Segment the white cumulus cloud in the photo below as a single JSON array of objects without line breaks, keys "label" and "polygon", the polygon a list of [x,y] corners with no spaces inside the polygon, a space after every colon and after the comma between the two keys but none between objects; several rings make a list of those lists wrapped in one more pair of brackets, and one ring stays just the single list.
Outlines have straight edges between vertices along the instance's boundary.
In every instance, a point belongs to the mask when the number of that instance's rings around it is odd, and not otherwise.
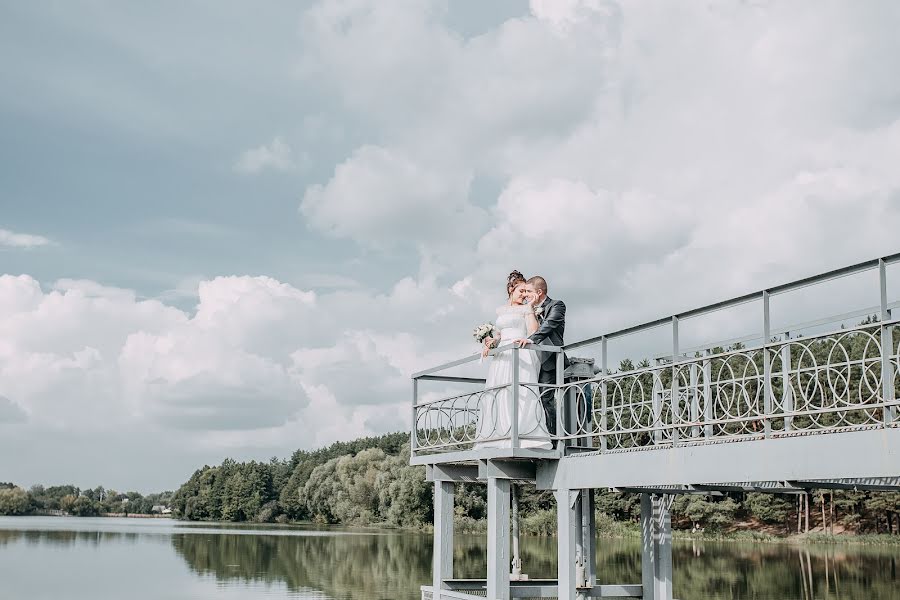
[{"label": "white cumulus cloud", "polygon": [[271,142],[243,152],[234,165],[235,170],[244,174],[257,174],[267,169],[279,171],[287,171],[295,168],[296,164],[291,147],[280,137],[275,137]]},{"label": "white cumulus cloud", "polygon": [[39,235],[20,233],[5,229],[0,228],[0,246],[4,246],[14,248],[22,248],[26,249],[31,248],[50,245],[53,243],[50,239]]}]

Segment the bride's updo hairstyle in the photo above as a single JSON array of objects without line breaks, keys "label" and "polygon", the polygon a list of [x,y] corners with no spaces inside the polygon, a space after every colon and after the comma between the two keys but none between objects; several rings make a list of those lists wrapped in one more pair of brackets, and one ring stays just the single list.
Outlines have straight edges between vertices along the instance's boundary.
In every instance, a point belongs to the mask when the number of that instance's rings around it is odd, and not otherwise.
[{"label": "bride's updo hairstyle", "polygon": [[508,275],[507,286],[507,295],[510,296],[517,286],[522,283],[526,283],[526,280],[521,272],[514,270]]}]

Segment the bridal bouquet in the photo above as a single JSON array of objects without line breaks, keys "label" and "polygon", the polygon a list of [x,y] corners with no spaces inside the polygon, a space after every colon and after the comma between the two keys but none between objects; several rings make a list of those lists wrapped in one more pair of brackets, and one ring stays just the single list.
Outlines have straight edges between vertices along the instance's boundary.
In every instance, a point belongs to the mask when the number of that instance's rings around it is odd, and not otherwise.
[{"label": "bridal bouquet", "polygon": [[498,338],[499,333],[496,327],[493,323],[488,322],[477,326],[473,331],[473,336],[477,343],[482,343],[488,337]]}]

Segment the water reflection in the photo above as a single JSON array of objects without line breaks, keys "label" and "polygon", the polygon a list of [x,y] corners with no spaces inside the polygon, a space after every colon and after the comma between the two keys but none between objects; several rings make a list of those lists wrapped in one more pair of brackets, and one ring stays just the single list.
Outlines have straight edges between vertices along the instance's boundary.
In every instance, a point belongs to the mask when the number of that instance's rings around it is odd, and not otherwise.
[{"label": "water reflection", "polygon": [[95,546],[108,542],[136,544],[144,534],[132,532],[88,531],[44,530],[28,530],[22,531],[0,529],[0,548],[15,542],[24,543],[33,546],[41,545],[60,546],[74,546],[78,545]]},{"label": "water reflection", "polygon": [[307,537],[174,534],[171,543],[195,573],[202,575],[213,575],[220,581],[226,582],[234,580],[247,581],[284,582],[291,591],[311,588],[320,589],[330,597],[343,598],[386,598],[415,597],[415,590],[430,577],[431,539],[425,536],[375,535],[344,535],[332,537]]},{"label": "water reflection", "polygon": [[[430,580],[431,536],[415,534],[282,531],[246,531],[180,528],[176,526],[142,529],[123,525],[117,532],[102,524],[103,531],[70,531],[59,525],[44,529],[21,527],[29,521],[0,520],[0,568],[12,558],[35,565],[54,555],[72,558],[99,552],[120,553],[123,544],[143,558],[128,566],[134,573],[120,573],[125,578],[151,571],[162,586],[188,577],[198,582],[215,582],[215,590],[252,595],[285,598],[325,596],[338,599],[419,599],[419,586]],[[677,541],[673,550],[675,597],[703,600],[738,599],[809,600],[856,599],[886,600],[897,598],[899,547],[813,546]],[[640,549],[638,540],[602,540],[598,540],[598,578],[601,583],[638,583],[640,579]],[[556,576],[556,540],[548,538],[525,538],[522,547],[524,571],[534,578]],[[455,551],[456,576],[470,578],[484,578],[486,560],[484,539],[480,536],[457,536]],[[3,579],[12,581],[14,589],[24,589],[40,578],[36,573],[11,570],[2,573]],[[71,587],[89,589],[96,578],[106,576],[99,565],[94,573],[86,567],[74,575],[82,581],[71,581]],[[135,599],[154,598],[150,590],[135,589],[128,594]]]},{"label": "water reflection", "polygon": [[[181,534],[172,539],[177,550],[198,574],[211,574],[224,581],[231,579],[276,579],[286,582],[289,590],[312,586],[332,596],[352,598],[395,597],[417,597],[418,586],[430,579],[431,539],[414,535],[392,535],[372,537],[302,538],[272,538],[251,540],[226,536],[208,538]],[[706,543],[689,541],[676,543],[673,553],[676,597],[713,600],[747,598],[796,599],[866,598],[882,600],[897,598],[896,548],[824,546],[800,547],[780,544]],[[601,583],[638,583],[640,579],[640,549],[637,540],[598,540],[598,578]],[[523,568],[532,578],[555,577],[556,565],[555,539],[529,538],[523,543]],[[475,536],[460,536],[454,554],[457,577],[484,578],[486,559],[484,542]]]}]

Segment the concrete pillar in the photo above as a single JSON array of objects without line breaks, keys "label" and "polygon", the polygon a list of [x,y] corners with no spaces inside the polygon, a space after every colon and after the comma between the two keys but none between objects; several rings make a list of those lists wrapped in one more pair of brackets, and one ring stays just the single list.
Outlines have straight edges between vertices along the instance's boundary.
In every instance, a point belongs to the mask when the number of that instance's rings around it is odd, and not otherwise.
[{"label": "concrete pillar", "polygon": [[453,577],[453,530],[455,483],[448,481],[434,481],[434,540],[433,563],[433,578],[434,600],[441,600],[440,592],[443,588],[443,581]]},{"label": "concrete pillar", "polygon": [[558,600],[576,600],[576,541],[579,537],[580,531],[580,523],[576,518],[575,505],[579,497],[576,491],[566,489],[554,490],[557,507],[558,529]]},{"label": "concrete pillar", "polygon": [[643,600],[672,600],[672,539],[670,514],[664,497],[659,495],[644,493],[641,497],[642,568]]},{"label": "concrete pillar", "polygon": [[510,480],[488,477],[487,482],[488,499],[487,562],[487,599],[492,600],[509,600],[510,596],[509,586],[510,576]]},{"label": "concrete pillar", "polygon": [[596,586],[596,540],[595,491],[592,489],[586,489],[582,491],[581,499],[582,505],[582,544],[584,551],[584,558],[586,578],[586,586],[591,587]]}]

